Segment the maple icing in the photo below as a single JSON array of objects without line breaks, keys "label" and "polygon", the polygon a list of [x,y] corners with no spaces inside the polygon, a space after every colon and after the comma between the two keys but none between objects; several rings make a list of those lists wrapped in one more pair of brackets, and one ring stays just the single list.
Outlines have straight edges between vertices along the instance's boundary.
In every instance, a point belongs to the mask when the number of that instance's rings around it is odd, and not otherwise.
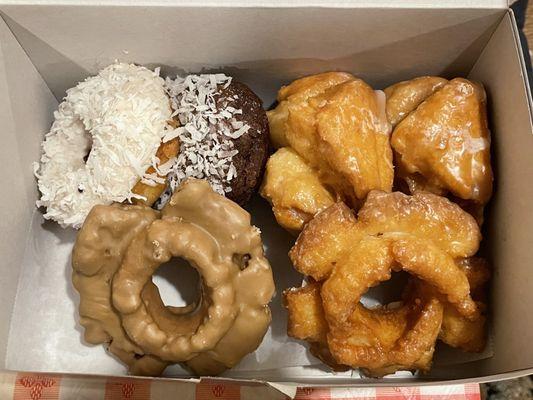
[{"label": "maple icing", "polygon": [[[271,320],[268,304],[274,292],[274,286],[271,268],[264,254],[259,230],[250,224],[250,215],[235,203],[214,192],[206,181],[188,179],[174,194],[161,213],[142,206],[97,206],[92,210],[79,234],[73,251],[74,285],[80,293],[80,322],[85,328],[85,339],[90,343],[110,343],[109,349],[130,367],[130,373],[159,375],[168,363],[185,362],[197,374],[216,374],[235,365],[245,355],[253,351],[259,346]],[[160,265],[169,261],[173,257],[184,258],[199,271],[202,281],[202,292],[198,303],[182,307],[165,306],[151,277]]]}]

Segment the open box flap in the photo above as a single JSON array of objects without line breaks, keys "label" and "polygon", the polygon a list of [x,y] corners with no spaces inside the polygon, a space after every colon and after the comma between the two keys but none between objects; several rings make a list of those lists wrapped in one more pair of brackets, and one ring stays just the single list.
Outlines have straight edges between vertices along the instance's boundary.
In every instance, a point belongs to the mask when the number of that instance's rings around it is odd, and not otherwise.
[{"label": "open box flap", "polygon": [[3,234],[0,243],[0,254],[2,254],[2,263],[0,274],[0,328],[0,361],[4,363],[8,333],[20,268],[18,268],[28,235],[27,229],[13,229],[14,226],[27,226],[35,209],[34,201],[37,191],[33,174],[32,162],[39,159],[40,151],[40,143],[34,139],[42,136],[42,127],[50,124],[53,117],[52,112],[57,106],[56,100],[4,22],[0,18],[0,115],[2,144],[0,148],[0,160],[2,160],[2,173],[0,177],[0,195],[6,199],[17,199],[3,202],[0,208],[0,230]]},{"label": "open box flap", "polygon": [[[531,345],[531,333],[533,329],[533,320],[523,317],[532,314],[531,307],[533,303],[532,274],[533,247],[531,238],[533,194],[533,126],[531,120],[531,108],[527,77],[520,49],[520,44],[511,13],[509,13],[500,25],[469,75],[471,79],[486,83],[489,105],[492,110],[509,110],[505,112],[492,112],[489,123],[493,131],[492,143],[495,177],[494,195],[491,201],[487,220],[499,222],[488,225],[484,233],[485,239],[484,247],[495,268],[491,291],[493,295],[492,322],[494,357],[483,364],[484,374],[489,375],[509,371],[533,368],[533,349]],[[497,59],[498,63],[490,62]]]},{"label": "open box flap", "polygon": [[[56,97],[60,99],[68,88],[116,60],[136,63],[150,67],[160,66],[163,74],[221,70],[248,84],[269,106],[280,86],[296,78],[321,71],[340,70],[352,71],[377,89],[409,77],[424,74],[457,75],[469,70],[503,16],[506,10],[492,9],[451,9],[447,11],[426,9],[313,9],[259,9],[252,7],[246,9],[173,7],[107,7],[104,19],[98,6],[13,6],[5,5],[0,8],[3,17]],[[393,30],[395,39],[391,40],[389,29]],[[193,31],[195,40],[187,40]],[[158,23],[147,24],[147,19]]]}]

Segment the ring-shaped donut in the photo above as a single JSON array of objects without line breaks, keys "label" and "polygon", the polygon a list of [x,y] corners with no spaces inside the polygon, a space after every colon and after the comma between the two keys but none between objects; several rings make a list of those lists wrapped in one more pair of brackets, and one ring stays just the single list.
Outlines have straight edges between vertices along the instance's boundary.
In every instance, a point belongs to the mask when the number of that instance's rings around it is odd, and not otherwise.
[{"label": "ring-shaped donut", "polygon": [[[154,201],[165,187],[157,184],[164,182],[164,177],[155,177],[155,169],[147,170],[154,164],[154,158],[163,138],[172,127],[170,123],[172,116],[169,99],[165,91],[163,79],[155,72],[143,67],[124,63],[117,63],[109,66],[67,91],[67,95],[54,114],[55,120],[42,145],[43,152],[39,165],[34,165],[41,197],[37,202],[37,206],[47,207],[43,218],[57,221],[61,226],[79,228],[94,205],[106,205],[116,202],[130,201],[134,199]],[[157,156],[175,156],[179,147],[177,141],[163,147]],[[155,189],[149,190],[145,183],[149,183]],[[138,182],[137,190],[132,190]]]},{"label": "ring-shaped donut", "polygon": [[[197,375],[217,374],[235,365],[246,355],[258,347],[270,323],[271,316],[268,304],[274,292],[272,272],[264,253],[259,230],[251,225],[249,214],[235,203],[215,193],[205,181],[190,179],[181,185],[160,213],[143,206],[114,205],[93,207],[78,236],[73,253],[73,283],[80,293],[80,322],[85,328],[85,339],[91,343],[110,343],[109,350],[130,367],[130,372],[140,375],[159,375],[169,363],[184,361]],[[165,306],[150,276],[159,264],[174,255],[188,259],[202,274],[202,287],[200,300],[184,307]],[[154,338],[164,341],[170,331],[177,350],[165,352],[166,347],[157,348]],[[132,273],[130,262],[140,268]],[[155,332],[156,336],[146,336]]]},{"label": "ring-shaped donut", "polygon": [[[456,258],[469,257],[477,251],[480,238],[479,228],[472,217],[448,200],[427,193],[408,196],[398,193],[371,192],[356,219],[352,212],[343,203],[338,203],[321,212],[304,228],[290,254],[297,270],[310,276],[319,284],[320,290],[312,290],[317,298],[304,314],[314,318],[316,322],[305,325],[310,329],[301,330],[297,316],[298,308],[303,308],[299,296],[309,295],[312,291],[299,290],[287,292],[285,296],[289,312],[289,331],[293,336],[324,345],[326,341],[333,360],[338,364],[361,368],[369,375],[381,376],[399,369],[428,369],[442,322],[444,300],[467,320],[476,320],[480,311],[470,295],[470,288],[466,274],[456,263]],[[406,293],[402,306],[393,308],[383,307],[368,310],[359,300],[373,286],[390,279],[392,271],[404,270],[417,278]]]},{"label": "ring-shaped donut", "polygon": [[[273,295],[274,287],[271,269],[264,255],[259,230],[250,224],[250,215],[235,203],[214,192],[205,181],[188,179],[174,194],[161,213],[161,217],[133,238],[126,252],[121,265],[113,279],[113,305],[121,316],[122,324],[129,337],[147,353],[155,355],[168,362],[186,362],[196,373],[217,373],[236,364],[244,355],[254,350],[260,343],[270,322],[270,311],[267,305]],[[173,257],[180,257],[188,261],[199,273],[202,281],[203,293],[198,308],[177,312],[167,312],[164,322],[153,302],[148,306],[142,295],[153,274],[161,264],[169,261]],[[186,325],[192,327],[196,328],[183,331],[168,328],[174,325]]]},{"label": "ring-shaped donut", "polygon": [[[131,242],[120,268],[114,278],[113,287],[113,303],[122,316],[122,323],[129,336],[146,351],[167,360],[186,361],[198,353],[213,348],[231,326],[236,316],[235,304],[235,293],[231,279],[231,265],[219,255],[217,243],[207,232],[196,225],[173,218],[156,220]],[[167,331],[158,326],[141,299],[141,292],[160,265],[169,261],[173,257],[181,257],[190,263],[198,272],[209,294],[205,301],[209,302],[204,321],[192,335],[185,335],[175,331]],[[188,323],[189,318],[194,318],[194,312],[174,316],[177,323]]]},{"label": "ring-shaped donut", "polygon": [[[402,305],[394,308],[382,307],[368,309],[360,301],[361,296],[371,287],[390,278],[392,270],[402,269],[395,256],[397,250],[402,248],[404,242],[396,242],[383,238],[368,237],[362,240],[352,250],[349,259],[339,261],[329,278],[324,281],[321,292],[325,315],[329,328],[327,339],[329,348],[333,356],[341,365],[356,365],[364,370],[367,375],[380,376],[401,369],[416,369],[427,370],[429,366],[435,343],[442,321],[443,307],[436,295],[428,290],[424,290],[422,282],[416,285],[412,282],[413,289],[407,290]],[[460,279],[462,272],[452,263],[443,267],[450,274],[456,272]],[[428,269],[420,268],[411,273],[430,280]],[[358,260],[355,269],[353,260]],[[454,267],[456,271],[451,270],[446,267]]]}]

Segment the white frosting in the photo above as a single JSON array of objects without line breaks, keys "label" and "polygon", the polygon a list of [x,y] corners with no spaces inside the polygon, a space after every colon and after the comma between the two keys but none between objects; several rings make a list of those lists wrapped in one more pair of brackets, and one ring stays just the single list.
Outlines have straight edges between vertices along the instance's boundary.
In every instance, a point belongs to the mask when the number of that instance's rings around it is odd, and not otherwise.
[{"label": "white frosting", "polygon": [[171,110],[164,86],[164,80],[159,77],[159,70],[153,71],[138,66],[119,63],[105,68],[96,76],[90,77],[67,91],[67,95],[54,114],[55,120],[42,145],[43,153],[40,164],[34,167],[42,197],[36,204],[47,208],[44,218],[55,220],[63,227],[71,226],[77,229],[81,226],[86,216],[94,205],[118,202],[137,197],[131,190],[140,178],[149,183],[154,176],[144,176],[146,169],[156,161],[155,154],[163,137],[173,130],[166,123],[171,117]]}]

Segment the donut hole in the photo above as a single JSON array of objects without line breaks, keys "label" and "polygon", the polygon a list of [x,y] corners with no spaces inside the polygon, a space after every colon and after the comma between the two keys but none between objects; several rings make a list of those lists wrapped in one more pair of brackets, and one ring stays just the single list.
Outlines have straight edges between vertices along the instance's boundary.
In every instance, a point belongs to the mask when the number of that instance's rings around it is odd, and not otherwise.
[{"label": "donut hole", "polygon": [[93,144],[93,140],[92,137],[88,131],[85,131],[85,135],[87,142],[85,152],[85,156],[84,154],[83,159],[84,163],[87,163],[87,161],[91,153]]},{"label": "donut hole", "polygon": [[251,255],[247,253],[243,254],[235,253],[233,256],[233,262],[239,266],[240,270],[243,270],[247,268],[249,264],[250,258],[251,260]]},{"label": "donut hole", "polygon": [[398,303],[402,302],[402,295],[407,283],[409,276],[408,272],[402,271],[397,272],[392,272],[391,279],[381,283],[378,285],[369,289],[361,299],[361,303],[368,308],[372,308],[385,305],[393,306]]},{"label": "donut hole", "polygon": [[152,277],[153,283],[158,287],[162,301],[166,306],[177,307],[184,307],[193,304],[198,304],[200,300],[200,287],[201,279],[198,272],[189,262],[182,258],[174,257],[168,262],[161,265],[157,270]]}]

